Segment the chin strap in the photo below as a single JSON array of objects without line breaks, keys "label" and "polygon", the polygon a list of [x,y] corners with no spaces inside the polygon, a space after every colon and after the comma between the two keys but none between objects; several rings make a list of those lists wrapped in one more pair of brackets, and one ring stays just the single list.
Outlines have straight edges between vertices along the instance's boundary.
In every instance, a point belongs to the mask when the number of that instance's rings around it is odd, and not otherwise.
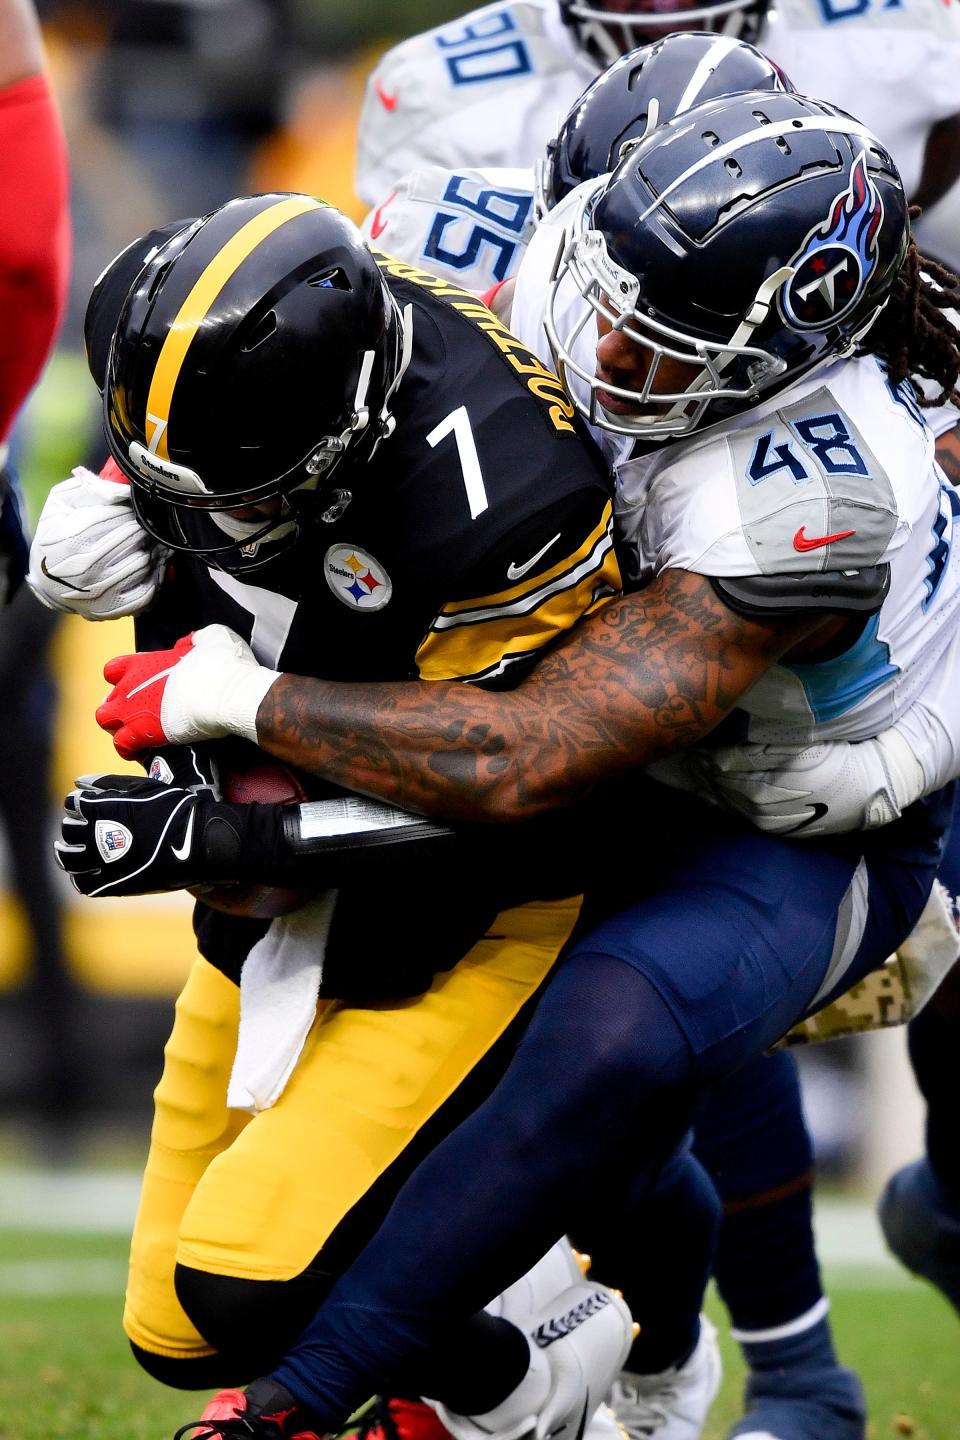
[{"label": "chin strap", "polygon": [[[364,351],[350,420],[339,437],[326,436],[306,464],[307,473],[318,477],[331,467],[332,462],[346,451],[352,441],[370,426],[371,418],[367,397],[378,351],[372,350]],[[389,409],[389,403],[396,392],[411,360],[413,332],[412,305],[407,305],[401,314],[392,298],[397,338],[395,353],[396,365],[394,376],[385,393],[375,424],[377,430],[368,458],[372,458],[381,440],[392,434],[397,422]]]},{"label": "chin strap", "polygon": [[376,443],[392,434],[396,426],[396,421],[389,408],[389,403],[397,391],[410,363],[412,356],[413,330],[413,311],[412,304],[407,304],[401,313],[391,297],[398,337],[396,367],[394,377],[386,391],[378,419],[380,434]]}]

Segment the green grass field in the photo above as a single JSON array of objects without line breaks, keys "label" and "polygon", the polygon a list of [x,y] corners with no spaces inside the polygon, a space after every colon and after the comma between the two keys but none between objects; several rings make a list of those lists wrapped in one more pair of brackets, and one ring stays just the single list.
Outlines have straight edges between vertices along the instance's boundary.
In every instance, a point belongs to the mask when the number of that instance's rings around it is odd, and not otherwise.
[{"label": "green grass field", "polygon": [[[165,1390],[142,1374],[130,1356],[120,1326],[126,1243],[121,1235],[85,1235],[0,1228],[0,1437],[4,1440],[170,1440],[176,1428],[199,1413],[198,1395]],[[957,1440],[960,1435],[960,1327],[951,1310],[929,1289],[876,1268],[829,1272],[835,1327],[845,1361],[861,1370],[871,1403],[871,1440],[907,1435],[919,1440]],[[737,1414],[742,1373],[735,1347],[725,1340],[726,1381],[705,1432],[706,1440],[720,1440]],[[722,1310],[712,1301],[711,1310],[723,1332]]]}]

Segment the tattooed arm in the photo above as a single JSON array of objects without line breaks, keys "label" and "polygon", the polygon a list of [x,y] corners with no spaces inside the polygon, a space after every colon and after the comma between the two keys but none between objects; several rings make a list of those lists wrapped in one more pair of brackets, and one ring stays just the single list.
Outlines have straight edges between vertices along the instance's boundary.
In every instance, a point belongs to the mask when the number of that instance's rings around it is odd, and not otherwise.
[{"label": "tattooed arm", "polygon": [[460,682],[414,682],[366,685],[335,683],[284,674],[267,691],[255,717],[259,745],[275,756],[336,783],[430,815],[459,820],[510,821],[529,818],[575,801],[596,785],[703,738],[776,660],[820,626],[821,620],[760,623],[740,617],[724,606],[705,577],[672,569],[646,589],[613,602],[578,624],[512,692],[488,692]]}]

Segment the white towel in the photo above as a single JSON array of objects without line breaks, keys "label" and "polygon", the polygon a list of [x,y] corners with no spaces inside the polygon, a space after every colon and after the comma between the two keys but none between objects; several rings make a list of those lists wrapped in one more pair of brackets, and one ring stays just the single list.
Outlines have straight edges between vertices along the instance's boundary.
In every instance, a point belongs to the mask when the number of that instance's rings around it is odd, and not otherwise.
[{"label": "white towel", "polygon": [[250,951],[241,971],[238,1043],[227,1094],[227,1107],[255,1113],[271,1107],[279,1098],[297,1062],[316,1013],[327,939],[338,891],[329,889],[295,912],[275,919],[264,937]]}]

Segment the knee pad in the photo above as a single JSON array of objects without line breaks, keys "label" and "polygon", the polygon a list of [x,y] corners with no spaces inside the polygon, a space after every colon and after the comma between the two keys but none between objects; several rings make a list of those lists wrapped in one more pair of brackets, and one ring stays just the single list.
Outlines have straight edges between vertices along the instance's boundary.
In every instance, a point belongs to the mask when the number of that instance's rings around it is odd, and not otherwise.
[{"label": "knee pad", "polygon": [[[313,1316],[333,1282],[334,1276],[306,1272],[287,1281],[258,1281],[208,1273],[178,1263],[173,1276],[177,1297],[188,1317],[208,1342],[223,1356],[230,1356],[255,1376],[272,1369]],[[235,1375],[229,1383],[237,1383]]]},{"label": "knee pad", "polygon": [[174,1358],[170,1356],[157,1354],[143,1348],[134,1341],[129,1341],[133,1356],[144,1371],[154,1379],[172,1388],[188,1390],[203,1390],[218,1389],[230,1384],[239,1384],[253,1376],[238,1377],[231,1369],[228,1358],[217,1355]]}]

